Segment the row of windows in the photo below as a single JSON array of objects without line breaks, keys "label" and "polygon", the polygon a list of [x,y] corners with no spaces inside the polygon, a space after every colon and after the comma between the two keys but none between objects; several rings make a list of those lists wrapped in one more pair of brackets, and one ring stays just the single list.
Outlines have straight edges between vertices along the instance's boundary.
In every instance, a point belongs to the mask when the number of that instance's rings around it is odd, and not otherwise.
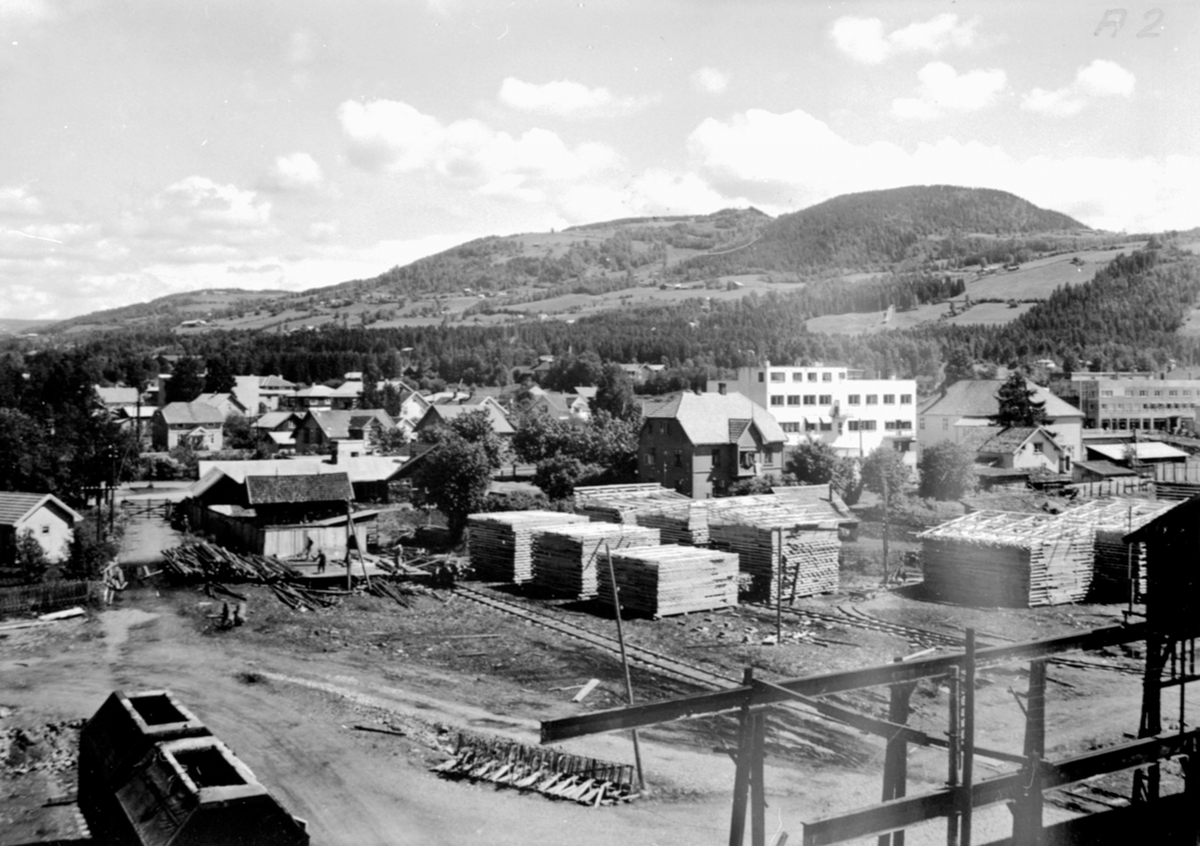
[{"label": "row of windows", "polygon": [[[791,381],[796,382],[806,381],[810,382],[818,382],[818,372],[809,372],[793,371]],[[776,383],[787,381],[785,372],[777,372],[770,372],[770,381]],[[823,372],[819,374],[821,382],[833,382],[833,372]],[[758,374],[758,382],[764,382],[764,374],[760,371]],[[839,373],[839,381],[845,377],[845,373]]]},{"label": "row of windows", "polygon": [[[1164,390],[1166,391],[1165,396],[1172,397],[1182,396],[1187,397],[1193,396],[1193,390],[1189,388],[1179,389],[1134,389],[1130,388],[1124,390],[1122,394],[1117,394],[1127,397],[1145,397],[1149,396],[1160,397],[1164,396]],[[1105,398],[1114,397],[1114,390],[1100,390],[1100,396]],[[1197,389],[1197,396],[1200,396],[1200,389]]]},{"label": "row of windows", "polygon": [[[832,395],[786,395],[786,404],[789,406],[797,406],[802,405],[809,406],[822,405],[827,406],[833,404]],[[770,398],[770,405],[775,406],[783,406],[785,398],[784,395],[772,395]]]},{"label": "row of windows", "polygon": [[1106,412],[1117,411],[1135,411],[1165,409],[1190,409],[1194,407],[1194,403],[1181,403],[1177,402],[1173,403],[1156,403],[1151,402],[1147,403],[1100,403],[1101,410]]},{"label": "row of windows", "polygon": [[[740,455],[740,462],[743,467],[752,467],[756,459],[760,459],[764,465],[772,466],[774,461],[774,452],[769,450],[760,455],[752,451],[742,451]],[[683,452],[680,448],[672,450],[664,450],[664,457],[673,457],[673,466],[679,468],[683,467]],[[656,447],[650,447],[644,454],[644,464],[648,466],[655,466],[657,459],[657,451]],[[713,448],[711,455],[713,468],[721,466],[721,448]]]},{"label": "row of windows", "polygon": [[[874,405],[879,404],[879,395],[875,394],[865,394],[865,405]],[[896,404],[896,395],[892,394],[883,394],[883,405],[892,405]],[[849,394],[846,401],[850,405],[860,405],[860,395],[856,394]],[[911,394],[900,394],[900,404],[912,404],[913,398]]]}]

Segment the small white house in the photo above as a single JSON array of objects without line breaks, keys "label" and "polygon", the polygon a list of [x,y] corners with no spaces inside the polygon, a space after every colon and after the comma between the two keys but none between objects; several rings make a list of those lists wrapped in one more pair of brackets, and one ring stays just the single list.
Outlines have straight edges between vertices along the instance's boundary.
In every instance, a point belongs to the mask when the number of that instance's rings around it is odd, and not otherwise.
[{"label": "small white house", "polygon": [[66,559],[74,528],[84,517],[51,494],[12,492],[0,492],[0,585],[13,580],[17,539],[26,531],[30,531],[53,564]]}]

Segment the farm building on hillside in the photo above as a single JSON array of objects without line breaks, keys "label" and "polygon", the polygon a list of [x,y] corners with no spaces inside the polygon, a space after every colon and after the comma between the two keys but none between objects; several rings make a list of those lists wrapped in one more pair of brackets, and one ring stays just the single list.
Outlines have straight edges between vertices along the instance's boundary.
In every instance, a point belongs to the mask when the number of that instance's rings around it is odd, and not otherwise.
[{"label": "farm building on hillside", "polygon": [[74,528],[84,517],[51,494],[11,492],[0,492],[0,585],[13,583],[20,580],[14,569],[17,539],[28,530],[41,547],[50,561],[57,563],[66,559]]},{"label": "farm building on hillside", "polygon": [[978,511],[920,533],[925,590],[936,599],[960,604],[987,607],[1028,607],[1079,602],[1085,598],[1092,583],[1094,535],[1092,528],[1062,521],[1058,515]]}]

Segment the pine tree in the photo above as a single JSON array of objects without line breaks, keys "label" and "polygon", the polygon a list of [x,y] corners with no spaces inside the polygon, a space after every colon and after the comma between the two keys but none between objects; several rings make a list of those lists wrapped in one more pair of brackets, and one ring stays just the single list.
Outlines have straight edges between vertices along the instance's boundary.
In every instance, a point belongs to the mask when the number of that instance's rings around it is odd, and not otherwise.
[{"label": "pine tree", "polygon": [[1007,427],[1013,426],[1028,427],[1043,425],[1049,422],[1049,418],[1045,411],[1045,402],[1034,401],[1036,391],[1030,387],[1023,374],[1015,370],[998,391],[999,408],[995,416],[991,418],[995,425]]}]

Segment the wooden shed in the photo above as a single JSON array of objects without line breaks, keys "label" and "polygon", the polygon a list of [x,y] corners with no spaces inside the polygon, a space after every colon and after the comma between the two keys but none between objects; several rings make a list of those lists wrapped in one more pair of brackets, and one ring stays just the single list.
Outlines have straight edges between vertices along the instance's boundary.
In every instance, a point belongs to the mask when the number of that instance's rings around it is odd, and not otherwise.
[{"label": "wooden shed", "polygon": [[926,592],[935,598],[960,604],[989,607],[1028,607],[1076,602],[1085,599],[1092,582],[1094,533],[1089,527],[1060,519],[1060,515],[978,511],[920,533]]}]

